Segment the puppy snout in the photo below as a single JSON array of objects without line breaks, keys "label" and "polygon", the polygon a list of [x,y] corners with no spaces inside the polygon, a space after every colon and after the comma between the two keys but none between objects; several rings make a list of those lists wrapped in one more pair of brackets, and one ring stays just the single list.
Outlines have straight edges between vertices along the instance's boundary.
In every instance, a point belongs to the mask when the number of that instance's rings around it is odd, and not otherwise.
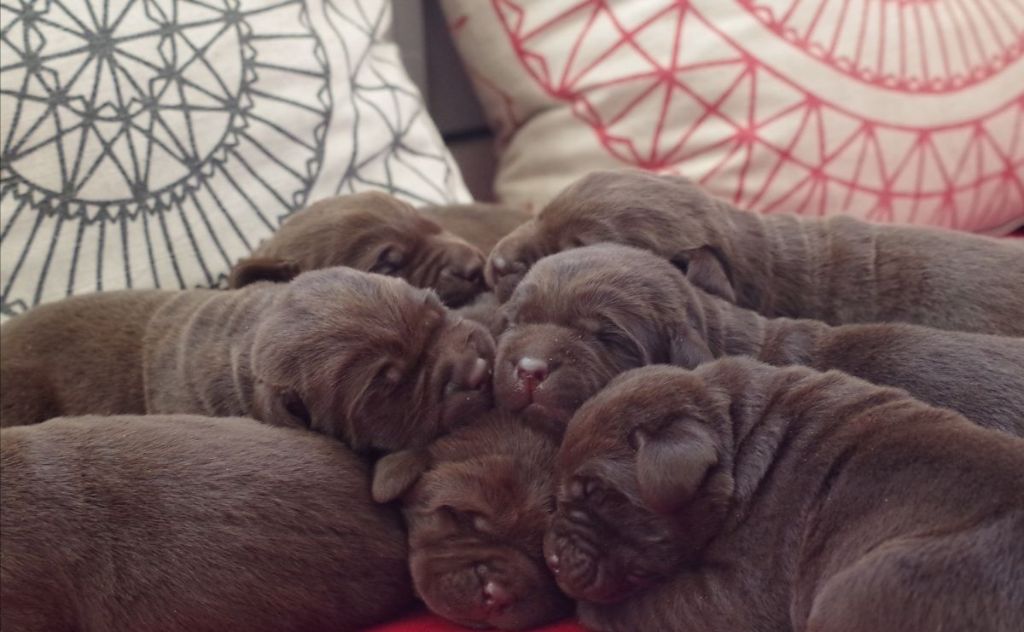
[{"label": "puppy snout", "polygon": [[447,268],[446,272],[452,276],[458,279],[474,285],[482,285],[483,281],[483,264],[482,260],[476,260],[471,263],[461,266],[454,266]]},{"label": "puppy snout", "polygon": [[494,290],[500,302],[505,302],[510,298],[516,286],[525,274],[527,267],[525,263],[508,259],[502,256],[494,256],[487,263],[484,274],[486,283]]},{"label": "puppy snout", "polygon": [[550,369],[548,363],[543,360],[527,356],[524,356],[517,362],[515,370],[517,379],[523,386],[527,392],[532,393],[536,388],[540,384],[546,380],[550,373]]},{"label": "puppy snout", "polygon": [[475,390],[482,386],[490,371],[488,361],[482,357],[478,357],[475,361],[470,369],[465,382],[468,389]]},{"label": "puppy snout", "polygon": [[546,561],[549,568],[556,576],[560,574],[560,559],[557,554],[553,552],[546,556]]},{"label": "puppy snout", "polygon": [[501,584],[492,579],[485,581],[482,591],[484,603],[489,610],[496,611],[500,611],[511,605],[514,601],[514,595]]},{"label": "puppy snout", "polygon": [[474,356],[463,361],[456,368],[449,383],[449,391],[473,391],[481,389],[488,381],[490,374],[490,363],[487,358],[474,354]]}]

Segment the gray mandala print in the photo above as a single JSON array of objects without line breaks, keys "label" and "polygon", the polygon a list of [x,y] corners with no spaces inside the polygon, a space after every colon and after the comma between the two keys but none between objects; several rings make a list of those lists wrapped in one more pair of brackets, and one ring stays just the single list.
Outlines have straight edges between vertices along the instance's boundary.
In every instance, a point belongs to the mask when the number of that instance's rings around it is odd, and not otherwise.
[{"label": "gray mandala print", "polygon": [[[332,88],[332,69],[344,73],[345,109],[381,107],[377,96],[359,100],[359,76],[386,10],[383,2],[367,13],[359,3],[286,0],[3,0],[0,4],[0,103],[3,125],[0,131],[0,238],[3,265],[2,314],[12,315],[59,294],[127,287],[183,287],[220,284],[230,266],[277,226],[280,219],[317,196],[351,190],[347,180],[363,180],[387,187],[390,182],[366,155],[339,155],[355,141],[329,151],[326,142],[332,127],[352,123],[353,114],[339,117]],[[416,118],[417,106],[405,116],[385,115],[395,139],[387,141],[384,174],[401,169],[404,123]],[[347,52],[340,29],[355,27],[361,38]],[[332,160],[330,183],[323,181],[325,159]],[[450,169],[443,155],[433,159],[445,170]],[[403,108],[392,95],[394,112]]]}]

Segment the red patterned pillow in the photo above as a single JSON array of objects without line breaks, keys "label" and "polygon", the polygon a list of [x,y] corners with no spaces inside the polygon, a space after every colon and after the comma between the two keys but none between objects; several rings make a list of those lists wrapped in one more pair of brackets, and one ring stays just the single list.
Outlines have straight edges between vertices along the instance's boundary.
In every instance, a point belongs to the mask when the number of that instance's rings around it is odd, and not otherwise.
[{"label": "red patterned pillow", "polygon": [[502,201],[540,205],[577,176],[597,168],[625,166],[685,174],[738,205],[766,213],[847,214],[876,221],[930,224],[984,232],[1006,232],[1024,223],[1024,0],[577,0],[570,3],[545,0],[443,0],[459,48],[499,135],[501,154],[496,190]]}]

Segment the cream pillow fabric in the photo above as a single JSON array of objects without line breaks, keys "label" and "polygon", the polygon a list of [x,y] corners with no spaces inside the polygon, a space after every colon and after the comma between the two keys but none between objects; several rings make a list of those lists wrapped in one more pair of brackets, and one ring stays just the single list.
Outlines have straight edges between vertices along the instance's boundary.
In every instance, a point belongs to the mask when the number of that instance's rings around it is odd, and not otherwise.
[{"label": "cream pillow fabric", "polygon": [[501,152],[496,191],[503,202],[540,206],[571,181],[594,169],[629,167],[684,174],[742,207],[766,213],[847,214],[875,221],[920,223],[987,232],[1003,232],[1024,222],[1024,6],[1020,2],[937,0],[886,2],[875,0],[688,0],[576,0],[567,3],[542,0],[444,0],[443,5],[458,47],[500,138]]},{"label": "cream pillow fabric", "polygon": [[175,288],[218,285],[234,262],[272,232],[284,216],[321,197],[368,189],[385,190],[420,205],[468,201],[469,195],[389,37],[392,5],[386,0],[218,0],[211,2],[56,0],[49,2],[17,2],[0,5],[0,21],[5,34],[0,43],[0,285],[3,316],[19,313],[36,304],[79,293],[126,288]]}]

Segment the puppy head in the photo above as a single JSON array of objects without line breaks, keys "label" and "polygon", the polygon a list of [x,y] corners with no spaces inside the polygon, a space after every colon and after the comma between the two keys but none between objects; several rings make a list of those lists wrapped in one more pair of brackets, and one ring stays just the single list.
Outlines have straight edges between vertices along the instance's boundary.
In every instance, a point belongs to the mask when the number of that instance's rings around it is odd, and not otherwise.
[{"label": "puppy head", "polygon": [[253,416],[266,422],[301,426],[344,439],[352,448],[391,451],[424,444],[491,406],[490,375],[494,354],[494,341],[482,325],[455,317],[443,307],[432,291],[414,288],[402,280],[343,268],[332,268],[304,273],[288,284],[257,325],[251,360],[255,386]]},{"label": "puppy head", "polygon": [[644,172],[623,170],[593,172],[574,183],[553,199],[534,220],[506,237],[495,246],[487,262],[487,281],[504,302],[531,266],[543,257],[557,252],[603,242],[623,244],[647,250],[669,260],[683,271],[694,284],[704,290],[735,302],[731,269],[723,250],[720,203],[687,179],[677,176],[660,176]]},{"label": "puppy head", "polygon": [[230,285],[237,288],[259,280],[286,281],[303,271],[338,266],[403,278],[415,286],[435,289],[443,301],[450,306],[462,305],[484,290],[483,254],[462,239],[442,229],[411,206],[383,193],[368,192],[325,199],[287,218],[274,235],[255,250],[251,258],[240,261],[232,271]]},{"label": "puppy head", "polygon": [[695,291],[671,264],[648,252],[618,245],[598,245],[566,251],[543,259],[532,268],[499,313],[501,334],[494,374],[494,390],[498,407],[521,414],[525,421],[560,435],[573,411],[614,376],[628,369],[656,363],[670,363],[690,367],[711,359],[711,353],[704,341],[704,320]]},{"label": "puppy head", "polygon": [[439,440],[426,455],[423,451],[391,454],[378,461],[374,474],[373,493],[378,502],[401,498],[409,533],[411,573],[417,592],[432,611],[461,625],[516,630],[536,627],[571,613],[570,602],[557,588],[542,556],[542,541],[551,511],[551,473],[555,443],[508,418],[496,417],[459,430]]},{"label": "puppy head", "polygon": [[556,460],[556,510],[545,538],[545,556],[562,589],[578,600],[604,603],[617,601],[670,575],[682,564],[694,561],[721,525],[731,497],[733,485],[731,461],[720,435],[728,426],[729,398],[707,387],[697,375],[675,367],[646,367],[621,375],[580,409],[571,421]]}]

